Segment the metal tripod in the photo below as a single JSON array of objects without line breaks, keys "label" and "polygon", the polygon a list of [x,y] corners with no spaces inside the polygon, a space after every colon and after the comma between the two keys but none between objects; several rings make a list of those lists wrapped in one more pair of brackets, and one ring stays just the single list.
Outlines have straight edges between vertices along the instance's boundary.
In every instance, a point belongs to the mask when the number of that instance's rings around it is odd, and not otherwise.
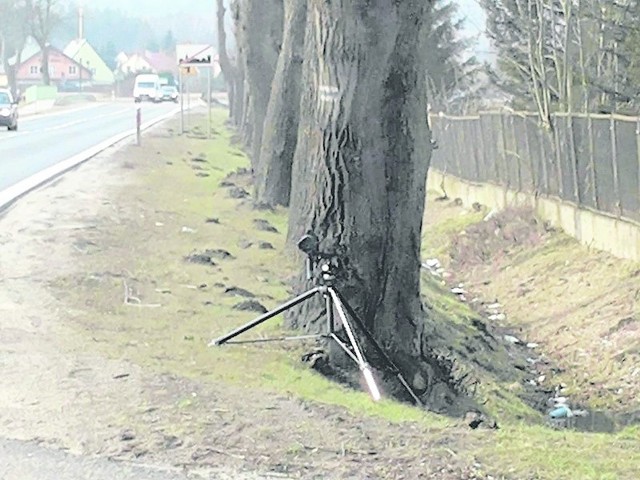
[{"label": "metal tripod", "polygon": [[[228,343],[250,343],[270,341],[316,338],[329,338],[335,341],[358,366],[374,401],[380,400],[381,396],[380,391],[375,381],[370,365],[366,360],[349,318],[354,322],[411,396],[417,405],[422,405],[421,401],[409,385],[398,368],[367,329],[364,323],[337,290],[334,284],[335,280],[335,272],[338,264],[334,255],[320,254],[317,250],[317,239],[311,238],[311,247],[304,242],[308,240],[308,234],[298,244],[299,248],[307,253],[307,278],[311,280],[314,270],[318,273],[316,279],[317,285],[304,293],[222,336],[210,342],[209,346],[218,346]],[[231,341],[235,337],[300,304],[317,294],[321,294],[325,301],[326,308],[327,330],[326,334],[241,341]],[[335,311],[347,337],[346,342],[336,334]]]}]

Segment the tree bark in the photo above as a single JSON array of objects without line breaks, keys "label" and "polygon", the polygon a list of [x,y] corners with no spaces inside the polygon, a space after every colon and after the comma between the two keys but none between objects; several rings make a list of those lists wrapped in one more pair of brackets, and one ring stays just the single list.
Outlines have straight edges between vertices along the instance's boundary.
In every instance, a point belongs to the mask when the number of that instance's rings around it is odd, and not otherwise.
[{"label": "tree bark", "polygon": [[258,202],[267,204],[288,206],[291,188],[291,172],[297,141],[297,128],[299,119],[302,72],[307,14],[307,0],[285,0],[285,15],[283,43],[277,65],[265,118],[261,146],[256,174],[256,188],[255,197]]},{"label": "tree bark", "polygon": [[239,131],[241,138],[243,135],[242,129],[244,116],[245,90],[244,85],[245,81],[244,68],[245,61],[244,56],[240,6],[240,2],[245,0],[232,0],[230,8],[235,30],[236,48],[236,55],[234,61],[234,74],[233,83],[234,101],[230,106],[232,110],[231,115],[233,123]]},{"label": "tree bark", "polygon": [[42,78],[43,84],[48,86],[51,82],[50,78],[49,65],[49,47],[48,43],[43,44],[45,45],[41,45],[42,53],[41,51],[42,57],[42,62],[41,66],[42,70]]},{"label": "tree bark", "polygon": [[283,0],[240,0],[240,35],[244,56],[244,62],[246,80],[245,85],[245,95],[249,101],[245,108],[245,138],[249,141],[252,165],[255,171],[259,158],[263,127],[270,95],[272,83],[281,46],[283,30]]},{"label": "tree bark", "polygon": [[227,51],[226,44],[225,14],[226,10],[224,4],[224,0],[217,0],[217,32],[218,40],[219,62],[223,76],[227,85],[229,105],[229,116],[233,118],[233,113],[235,109],[236,94],[235,85],[236,87],[235,79],[236,75],[235,68],[230,59]]},{"label": "tree bark", "polygon": [[[339,252],[344,262],[344,271],[339,283],[340,290],[428,406],[453,412],[460,406],[459,393],[450,381],[451,368],[431,353],[424,331],[429,321],[423,310],[420,297],[420,248],[427,172],[431,155],[430,133],[427,121],[426,81],[421,49],[423,21],[432,3],[424,0],[377,0],[310,0],[301,112],[298,142],[293,166],[289,241],[294,242],[308,229],[320,236],[322,250]],[[323,330],[322,312],[317,310],[290,322],[311,331]],[[342,359],[332,352],[331,360],[335,365]]]}]

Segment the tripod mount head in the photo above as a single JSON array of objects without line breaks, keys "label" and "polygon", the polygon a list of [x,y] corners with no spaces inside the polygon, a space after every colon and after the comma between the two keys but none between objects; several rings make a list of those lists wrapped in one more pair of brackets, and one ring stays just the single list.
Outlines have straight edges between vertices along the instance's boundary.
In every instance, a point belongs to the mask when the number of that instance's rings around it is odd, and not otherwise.
[{"label": "tripod mount head", "polygon": [[313,232],[307,232],[297,243],[298,248],[307,255],[307,261],[306,268],[308,281],[313,279],[315,273],[317,284],[325,286],[330,286],[334,284],[337,275],[342,267],[341,257],[337,253],[320,251],[320,241],[317,235]]}]

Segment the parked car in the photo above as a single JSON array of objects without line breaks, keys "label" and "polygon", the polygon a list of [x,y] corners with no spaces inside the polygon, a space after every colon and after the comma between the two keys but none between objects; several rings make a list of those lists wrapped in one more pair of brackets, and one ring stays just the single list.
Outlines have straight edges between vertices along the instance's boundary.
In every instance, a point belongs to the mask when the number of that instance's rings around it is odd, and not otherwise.
[{"label": "parked car", "polygon": [[178,104],[179,98],[178,91],[176,87],[172,85],[163,85],[161,89],[162,91],[162,101],[172,101]]},{"label": "parked car", "polygon": [[17,101],[13,97],[9,89],[0,89],[0,126],[6,126],[11,131],[16,131],[18,128],[18,114]]},{"label": "parked car", "polygon": [[75,80],[67,80],[67,81],[60,83],[58,87],[58,91],[61,92],[80,92],[81,90],[81,85],[79,81]]},{"label": "parked car", "polygon": [[161,102],[163,94],[161,89],[159,76],[155,74],[141,74],[136,77],[135,82],[133,96],[134,94],[134,101],[138,103],[144,100],[148,100],[154,102]]}]

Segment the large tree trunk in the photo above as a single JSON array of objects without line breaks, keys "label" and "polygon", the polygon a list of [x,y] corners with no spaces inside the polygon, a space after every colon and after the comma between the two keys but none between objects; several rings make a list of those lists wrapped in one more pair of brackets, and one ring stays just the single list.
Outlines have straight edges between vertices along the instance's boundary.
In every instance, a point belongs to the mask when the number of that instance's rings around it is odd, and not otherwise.
[{"label": "large tree trunk", "polygon": [[226,11],[224,4],[224,0],[217,0],[217,32],[218,40],[219,62],[221,70],[227,85],[229,106],[229,115],[232,119],[235,106],[236,97],[235,80],[236,74],[235,67],[232,63],[227,52],[226,41],[225,15]]},{"label": "large tree trunk", "polygon": [[50,85],[51,81],[50,79],[49,64],[49,49],[48,44],[41,45],[42,51],[42,80],[44,85]]},{"label": "large tree trunk", "polygon": [[237,62],[236,74],[234,78],[234,98],[232,116],[234,124],[240,129],[242,126],[244,115],[245,87],[245,80],[244,69],[242,66],[240,57]]},{"label": "large tree trunk", "polygon": [[241,138],[243,135],[242,129],[244,116],[245,90],[244,86],[245,80],[244,67],[245,63],[243,45],[242,28],[240,12],[240,2],[245,0],[231,0],[230,9],[235,29],[236,49],[236,55],[232,63],[234,73],[233,82],[233,94],[234,100],[230,104],[232,121],[239,131]]},{"label": "large tree trunk", "polygon": [[[428,406],[456,411],[458,393],[450,381],[450,369],[430,353],[424,333],[427,321],[420,299],[420,247],[427,172],[431,156],[430,133],[428,129],[426,87],[421,48],[423,21],[432,3],[424,0],[332,0],[309,0],[309,28],[305,50],[304,85],[298,141],[293,167],[289,239],[294,243],[304,231],[312,230],[320,237],[322,250],[340,251],[346,261],[346,276],[338,284],[340,290],[363,319],[368,329],[388,353]],[[317,311],[298,322],[309,331],[322,330],[324,321]],[[340,362],[339,356],[333,356],[331,361]]]},{"label": "large tree trunk", "polygon": [[285,0],[285,16],[283,45],[278,61],[264,124],[264,128],[256,175],[256,201],[272,205],[288,205],[291,187],[291,170],[297,142],[297,129],[299,117],[302,71],[307,13],[307,0]]},{"label": "large tree trunk", "polygon": [[246,88],[245,96],[249,99],[249,103],[245,107],[245,138],[249,141],[252,164],[255,170],[259,158],[263,127],[270,95],[272,83],[281,46],[283,30],[283,0],[240,0],[240,23],[239,42],[244,53],[245,64]]}]

